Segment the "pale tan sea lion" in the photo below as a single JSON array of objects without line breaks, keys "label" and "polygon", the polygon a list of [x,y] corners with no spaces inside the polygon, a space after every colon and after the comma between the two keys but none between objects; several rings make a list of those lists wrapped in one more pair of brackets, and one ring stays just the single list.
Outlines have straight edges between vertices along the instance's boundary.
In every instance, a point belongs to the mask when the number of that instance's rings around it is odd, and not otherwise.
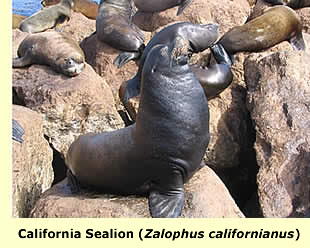
[{"label": "pale tan sea lion", "polygon": [[[71,9],[74,11],[82,14],[91,19],[95,20],[98,13],[98,7],[99,7],[97,3],[93,1],[87,0],[73,0],[74,4],[73,8]],[[41,3],[43,7],[54,5],[60,2],[60,0],[42,0]]]},{"label": "pale tan sea lion", "polygon": [[30,34],[23,40],[19,46],[18,51],[18,58],[14,58],[12,62],[13,68],[16,68],[28,66],[32,64],[37,64],[48,65],[52,67],[55,71],[62,73],[68,76],[75,76],[79,74],[83,69],[85,65],[85,56],[83,51],[75,41],[66,34],[53,31],[49,31],[51,32],[46,32],[34,34]]},{"label": "pale tan sea lion", "polygon": [[73,0],[62,0],[58,4],[45,8],[42,9],[32,15],[28,17],[22,21],[19,27],[21,31],[31,33],[36,33],[44,31],[48,29],[56,27],[57,25],[69,20],[71,16],[71,10],[73,6]]}]

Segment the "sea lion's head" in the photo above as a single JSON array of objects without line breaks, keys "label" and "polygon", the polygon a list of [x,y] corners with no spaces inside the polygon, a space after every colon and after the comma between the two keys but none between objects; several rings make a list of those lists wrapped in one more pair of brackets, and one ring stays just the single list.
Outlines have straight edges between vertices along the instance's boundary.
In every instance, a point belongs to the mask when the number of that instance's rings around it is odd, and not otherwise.
[{"label": "sea lion's head", "polygon": [[186,30],[187,32],[187,37],[189,37],[190,47],[190,51],[196,53],[200,52],[208,48],[214,44],[217,39],[219,35],[218,30],[218,24],[214,23],[209,23],[211,24],[195,24],[195,26],[188,26],[190,27]]},{"label": "sea lion's head", "polygon": [[81,73],[85,66],[84,60],[83,60],[70,57],[68,58],[62,58],[57,61],[58,66],[59,68],[57,69],[66,75],[72,77],[77,75]]},{"label": "sea lion's head", "polygon": [[190,58],[189,45],[190,47],[189,41],[181,36],[177,36],[171,43],[165,45],[161,44],[153,47],[148,54],[145,61],[142,73],[142,81],[147,75],[148,77],[151,75],[156,78],[156,77],[165,76],[171,77],[172,74],[180,75],[184,71],[190,70],[188,64]]}]

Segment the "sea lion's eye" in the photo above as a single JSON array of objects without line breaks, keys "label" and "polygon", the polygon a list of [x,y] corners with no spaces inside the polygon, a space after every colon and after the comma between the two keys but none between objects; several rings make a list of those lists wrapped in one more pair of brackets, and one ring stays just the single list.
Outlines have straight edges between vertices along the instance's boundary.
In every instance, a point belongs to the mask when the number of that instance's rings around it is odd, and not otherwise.
[{"label": "sea lion's eye", "polygon": [[66,62],[68,65],[73,65],[73,60],[71,59],[67,59]]}]

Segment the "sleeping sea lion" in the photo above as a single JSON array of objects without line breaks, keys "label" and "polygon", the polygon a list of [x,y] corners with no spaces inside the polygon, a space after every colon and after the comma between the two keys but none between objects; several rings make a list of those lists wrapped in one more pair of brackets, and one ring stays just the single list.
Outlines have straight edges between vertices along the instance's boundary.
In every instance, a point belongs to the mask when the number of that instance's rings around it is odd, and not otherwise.
[{"label": "sleeping sea lion", "polygon": [[[98,13],[98,3],[95,2],[90,0],[72,0],[74,1],[74,5],[72,9],[74,11],[82,14],[91,19],[95,20]],[[54,5],[60,2],[60,0],[42,0],[41,2],[42,6],[46,7],[49,6]]]},{"label": "sleeping sea lion", "polygon": [[83,69],[85,65],[85,57],[84,53],[77,43],[71,38],[68,35],[54,31],[46,32],[34,34],[29,34],[21,43],[18,48],[18,58],[14,58],[12,62],[13,68],[23,67],[28,66],[32,64],[37,64],[48,65],[52,67],[55,71],[62,73],[68,76],[75,76],[79,74]]},{"label": "sleeping sea lion", "polygon": [[232,55],[241,52],[258,52],[271,47],[283,41],[289,41],[295,50],[305,50],[305,43],[302,34],[302,25],[295,11],[288,7],[280,5],[270,8],[261,15],[241,26],[234,27],[224,34],[218,42],[220,44],[224,47],[228,54]]},{"label": "sleeping sea lion", "polygon": [[209,130],[209,112],[207,99],[201,86],[188,65],[189,58],[187,48],[189,42],[182,37],[177,37],[168,45],[158,45],[153,47],[146,58],[142,73],[141,96],[141,102],[136,124],[115,131],[98,134],[91,133],[81,136],[71,144],[66,157],[66,163],[70,171],[69,176],[69,182],[74,182],[70,187],[91,187],[105,193],[126,194],[149,193],[149,206],[152,217],[179,217],[184,204],[184,183],[197,171],[201,168],[201,162],[210,139]]},{"label": "sleeping sea lion", "polygon": [[71,16],[71,10],[74,4],[73,0],[61,0],[60,3],[50,7],[44,8],[41,10],[28,17],[22,21],[19,27],[21,31],[31,33],[36,33],[44,31],[48,29],[53,28],[57,25],[69,20]]}]

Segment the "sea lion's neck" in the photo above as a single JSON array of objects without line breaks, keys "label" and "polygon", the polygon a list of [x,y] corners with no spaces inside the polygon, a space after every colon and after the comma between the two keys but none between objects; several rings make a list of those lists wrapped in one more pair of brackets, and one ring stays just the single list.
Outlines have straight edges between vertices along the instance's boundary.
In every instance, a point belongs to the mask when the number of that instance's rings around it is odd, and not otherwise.
[{"label": "sea lion's neck", "polygon": [[132,12],[132,0],[107,0],[102,3],[107,4],[117,9],[118,14],[122,13],[123,16],[131,16]]}]

